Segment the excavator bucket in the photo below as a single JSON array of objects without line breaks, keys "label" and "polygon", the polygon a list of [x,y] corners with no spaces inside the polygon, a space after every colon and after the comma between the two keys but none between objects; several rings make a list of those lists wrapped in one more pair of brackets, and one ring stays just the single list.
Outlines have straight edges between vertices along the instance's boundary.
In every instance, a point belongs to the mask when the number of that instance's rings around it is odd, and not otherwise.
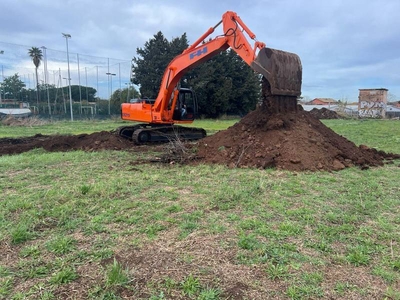
[{"label": "excavator bucket", "polygon": [[259,51],[258,55],[251,65],[253,69],[264,76],[268,81],[271,87],[271,95],[293,96],[297,97],[301,95],[302,73],[302,68],[299,56],[295,54],[270,48],[263,48]]}]

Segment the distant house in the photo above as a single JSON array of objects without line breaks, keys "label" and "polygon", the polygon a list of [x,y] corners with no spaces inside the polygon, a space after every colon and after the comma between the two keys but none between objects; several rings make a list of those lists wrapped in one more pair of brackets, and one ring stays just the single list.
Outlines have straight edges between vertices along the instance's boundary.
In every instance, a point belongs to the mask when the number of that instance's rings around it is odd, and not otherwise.
[{"label": "distant house", "polygon": [[337,101],[331,98],[316,98],[306,104],[313,105],[328,105],[335,104],[339,101]]}]

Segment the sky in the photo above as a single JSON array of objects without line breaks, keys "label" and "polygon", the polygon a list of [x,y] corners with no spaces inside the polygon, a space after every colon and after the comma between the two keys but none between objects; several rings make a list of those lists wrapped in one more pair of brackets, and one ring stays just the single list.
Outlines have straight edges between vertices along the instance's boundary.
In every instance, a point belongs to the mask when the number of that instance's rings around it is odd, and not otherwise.
[{"label": "sky", "polygon": [[[187,1],[167,0],[101,0],[0,0],[1,27],[0,31],[0,63],[3,76],[11,76],[17,72],[29,88],[34,86],[34,67],[26,53],[32,46],[45,47],[48,75],[45,79],[44,65],[39,68],[41,78],[50,84],[65,85],[68,74],[66,43],[70,60],[71,84],[87,84],[99,89],[99,96],[107,97],[113,89],[127,87],[131,60],[136,54],[136,49],[143,47],[159,30],[169,40],[186,33],[190,44],[194,42],[209,28],[217,24],[226,11],[235,11],[255,35],[258,41],[264,42],[269,47],[295,53],[300,57],[303,69],[302,97],[313,99],[321,97],[353,102],[358,100],[358,90],[365,88],[388,88],[390,100],[400,100],[400,19],[398,15],[400,8],[400,0],[332,0],[328,1],[314,0],[218,0]],[[71,39],[66,40],[61,33],[70,33]],[[220,25],[215,31],[215,35],[223,33]],[[107,77],[107,72],[117,75]]]}]

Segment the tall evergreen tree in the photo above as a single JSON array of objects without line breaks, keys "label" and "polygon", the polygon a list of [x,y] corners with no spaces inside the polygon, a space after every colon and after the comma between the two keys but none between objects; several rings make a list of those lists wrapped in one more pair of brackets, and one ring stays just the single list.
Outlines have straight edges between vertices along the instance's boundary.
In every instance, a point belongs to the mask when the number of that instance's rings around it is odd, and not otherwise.
[{"label": "tall evergreen tree", "polygon": [[141,86],[139,90],[142,97],[156,98],[159,90],[163,74],[166,68],[173,58],[183,52],[188,46],[186,34],[183,34],[181,37],[175,38],[170,42],[165,38],[161,31],[160,31],[141,48],[137,48],[137,53],[138,57],[133,58],[134,65],[132,69],[133,76],[132,83]]},{"label": "tall evergreen tree", "polygon": [[230,114],[243,115],[255,108],[260,96],[260,83],[257,75],[233,50],[227,50],[217,55],[202,65],[194,69],[194,74],[189,81],[190,86],[195,90],[198,98],[200,112],[206,116],[211,117],[217,117],[223,114]]}]

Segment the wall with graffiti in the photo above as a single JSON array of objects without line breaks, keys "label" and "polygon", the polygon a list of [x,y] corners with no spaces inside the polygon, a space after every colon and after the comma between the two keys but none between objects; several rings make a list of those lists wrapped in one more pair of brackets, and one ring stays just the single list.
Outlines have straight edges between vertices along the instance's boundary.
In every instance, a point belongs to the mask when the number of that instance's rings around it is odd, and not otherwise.
[{"label": "wall with graffiti", "polygon": [[386,112],[387,101],[387,97],[388,89],[381,88],[379,89],[359,89],[359,101],[358,105],[359,117],[368,118],[385,118]]}]

